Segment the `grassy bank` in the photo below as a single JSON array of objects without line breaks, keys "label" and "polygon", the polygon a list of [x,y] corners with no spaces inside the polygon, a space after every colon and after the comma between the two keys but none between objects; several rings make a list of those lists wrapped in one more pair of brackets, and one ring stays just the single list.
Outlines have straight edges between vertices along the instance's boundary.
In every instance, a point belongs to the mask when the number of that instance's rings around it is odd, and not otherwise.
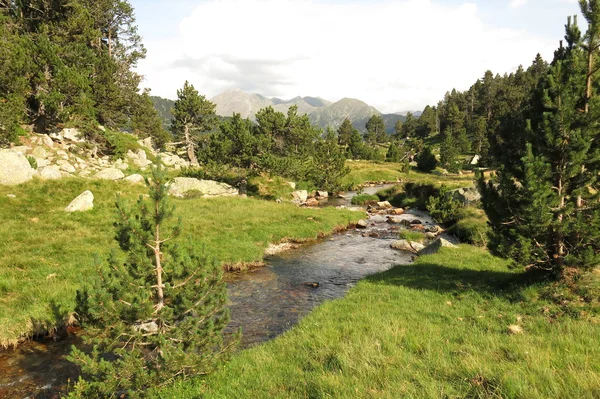
[{"label": "grassy bank", "polygon": [[[199,380],[180,384],[158,394],[162,398],[227,398],[240,397],[269,398],[536,398],[596,398],[600,396],[600,327],[597,313],[578,312],[577,317],[557,316],[555,302],[543,299],[544,286],[528,284],[523,275],[508,269],[505,262],[478,248],[464,245],[458,250],[445,249],[438,254],[419,258],[415,264],[398,267],[360,282],[345,298],[323,304],[287,333],[271,342],[242,352],[223,368],[203,382]],[[521,327],[522,333],[510,333],[509,326]]]},{"label": "grassy bank", "polygon": [[438,175],[420,172],[414,168],[407,172],[402,172],[403,165],[398,163],[365,161],[350,161],[346,163],[350,170],[349,174],[344,177],[341,182],[342,186],[350,186],[355,187],[367,182],[396,181],[401,181],[405,182],[409,181],[418,182],[424,184],[435,184],[439,185],[444,184],[452,188],[466,187],[472,185],[475,177],[474,173],[466,173],[462,175]]},{"label": "grassy bank", "polygon": [[[146,192],[143,186],[134,186],[124,183],[67,179],[61,181],[45,182],[35,181],[16,187],[0,187],[0,266],[0,346],[14,344],[19,337],[32,331],[46,329],[63,322],[73,309],[75,293],[82,277],[93,272],[91,265],[95,254],[105,257],[111,248],[115,248],[113,222],[115,215],[115,193],[121,191],[126,200],[132,202],[141,194]],[[302,209],[290,204],[281,204],[253,199],[233,198],[219,198],[209,199],[197,198],[185,200],[174,200],[177,207],[176,214],[183,218],[184,237],[189,237],[198,247],[204,247],[207,254],[226,264],[261,261],[267,244],[287,239],[300,240],[312,239],[358,220],[363,214],[333,209]],[[85,190],[91,190],[95,197],[95,207],[91,212],[68,214],[63,211],[70,201]],[[9,198],[6,194],[14,194],[17,198]]]}]

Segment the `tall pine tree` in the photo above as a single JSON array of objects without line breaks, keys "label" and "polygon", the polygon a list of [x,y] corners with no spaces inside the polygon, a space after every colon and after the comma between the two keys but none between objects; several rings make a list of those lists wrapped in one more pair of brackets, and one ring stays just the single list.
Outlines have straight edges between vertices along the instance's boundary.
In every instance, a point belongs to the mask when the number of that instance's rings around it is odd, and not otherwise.
[{"label": "tall pine tree", "polygon": [[[499,255],[512,258],[516,264],[560,272],[565,266],[576,267],[589,267],[598,264],[600,251],[600,199],[598,188],[598,174],[600,170],[600,153],[597,143],[600,132],[598,122],[600,104],[595,96],[588,97],[588,58],[576,20],[569,19],[566,29],[566,47],[561,46],[555,53],[555,57],[547,74],[540,81],[532,106],[531,116],[524,130],[520,132],[526,139],[525,156],[518,162],[507,163],[500,168],[496,176],[487,185],[481,181],[484,208],[489,218],[492,230],[490,246],[493,252]],[[593,7],[595,19],[599,17],[600,8]],[[583,0],[580,4],[585,15],[585,5]],[[590,23],[590,29],[596,29]]]},{"label": "tall pine tree", "polygon": [[196,153],[197,140],[200,134],[208,132],[213,128],[214,122],[216,116],[215,111],[216,106],[203,96],[199,95],[198,91],[193,86],[186,81],[182,89],[177,91],[178,98],[175,103],[172,112],[173,118],[171,126],[172,131],[176,138],[183,140],[186,146],[189,161],[194,165],[198,164]]}]

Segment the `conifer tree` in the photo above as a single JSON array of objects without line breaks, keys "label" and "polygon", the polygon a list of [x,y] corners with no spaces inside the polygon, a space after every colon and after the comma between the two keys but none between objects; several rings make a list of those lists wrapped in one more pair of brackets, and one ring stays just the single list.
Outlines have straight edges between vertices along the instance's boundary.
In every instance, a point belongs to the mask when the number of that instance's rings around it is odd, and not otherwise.
[{"label": "conifer tree", "polygon": [[213,127],[215,116],[215,111],[216,105],[207,100],[204,95],[199,95],[198,91],[193,86],[186,81],[182,89],[177,91],[178,98],[175,103],[172,112],[173,118],[171,126],[172,131],[176,138],[182,139],[186,146],[189,161],[194,165],[198,164],[196,153],[196,148],[198,136],[202,133],[210,131]]},{"label": "conifer tree", "polygon": [[392,134],[394,140],[399,140],[403,138],[403,122],[399,119],[398,119],[394,127],[394,131],[393,136]]},{"label": "conifer tree", "polygon": [[235,342],[224,344],[222,333],[229,319],[226,303],[226,287],[222,280],[222,270],[217,264],[208,262],[193,249],[186,249],[174,240],[180,235],[181,223],[171,223],[174,210],[168,199],[166,173],[160,164],[152,170],[152,177],[147,183],[149,190],[149,201],[140,196],[135,209],[128,209],[121,199],[117,200],[116,236],[121,252],[112,252],[105,263],[98,263],[98,277],[82,292],[78,292],[77,314],[86,332],[86,342],[94,345],[90,355],[73,347],[69,360],[80,366],[83,374],[74,389],[72,397],[140,397],[145,388],[169,385],[174,379],[202,375],[211,371],[231,350]]},{"label": "conifer tree", "polygon": [[398,143],[394,142],[390,143],[390,144],[386,153],[386,161],[391,162],[398,162],[400,158],[400,152],[398,147]]},{"label": "conifer tree", "polygon": [[426,172],[430,172],[434,170],[437,166],[438,162],[430,147],[426,147],[416,156],[417,168],[421,171]]},{"label": "conifer tree", "polygon": [[385,142],[387,138],[384,121],[380,115],[373,115],[367,122],[365,126],[367,131],[368,142],[372,144]]},{"label": "conifer tree", "polygon": [[131,122],[131,127],[133,131],[138,137],[143,139],[147,137],[151,137],[156,147],[161,148],[170,140],[170,135],[164,128],[161,120],[149,94],[149,90],[145,90],[142,94],[136,96],[136,102],[132,110]]},{"label": "conifer tree", "polygon": [[350,139],[354,129],[351,122],[348,118],[347,119],[346,117],[340,126],[337,131],[338,135],[338,143],[343,146],[347,147],[350,143]]},{"label": "conifer tree", "polygon": [[412,137],[414,137],[416,133],[418,125],[418,119],[414,117],[414,116],[411,112],[407,112],[406,119],[404,123],[402,128],[402,132],[403,138]]},{"label": "conifer tree", "polygon": [[440,163],[442,167],[446,169],[450,172],[455,173],[459,171],[460,167],[457,162],[458,160],[459,150],[460,150],[456,141],[452,134],[448,130],[444,134],[444,140],[441,145],[440,150]]},{"label": "conifer tree", "polygon": [[[495,177],[487,185],[480,179],[484,208],[489,218],[492,230],[490,248],[495,253],[501,256],[512,258],[516,265],[535,267],[559,273],[565,266],[576,267],[588,267],[598,264],[600,251],[600,203],[598,174],[600,170],[600,152],[596,145],[600,131],[598,120],[600,105],[596,97],[588,98],[588,63],[586,47],[582,45],[581,34],[575,20],[569,19],[566,29],[566,47],[560,46],[547,74],[541,78],[533,103],[531,116],[521,134],[526,138],[525,155],[520,162],[508,163],[502,166]],[[595,18],[600,17],[600,8],[594,7]]]}]

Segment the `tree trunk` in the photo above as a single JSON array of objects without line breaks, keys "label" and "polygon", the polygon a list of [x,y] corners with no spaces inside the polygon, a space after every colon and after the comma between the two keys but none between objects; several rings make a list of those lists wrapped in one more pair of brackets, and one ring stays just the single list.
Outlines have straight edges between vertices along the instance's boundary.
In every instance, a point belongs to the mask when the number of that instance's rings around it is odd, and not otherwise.
[{"label": "tree trunk", "polygon": [[112,37],[110,29],[108,29],[108,39],[107,37],[108,45],[108,49],[109,57],[112,57]]},{"label": "tree trunk", "polygon": [[187,150],[188,156],[190,162],[192,166],[197,166],[198,164],[197,158],[195,154],[195,148],[193,141],[192,141],[189,129],[189,125],[186,124],[184,128],[185,141],[187,146]]},{"label": "tree trunk", "polygon": [[157,282],[157,302],[155,306],[155,311],[158,312],[164,307],[164,296],[162,276],[163,269],[161,264],[160,237],[160,226],[156,224],[155,237],[155,244],[153,248],[155,256],[155,270]]}]

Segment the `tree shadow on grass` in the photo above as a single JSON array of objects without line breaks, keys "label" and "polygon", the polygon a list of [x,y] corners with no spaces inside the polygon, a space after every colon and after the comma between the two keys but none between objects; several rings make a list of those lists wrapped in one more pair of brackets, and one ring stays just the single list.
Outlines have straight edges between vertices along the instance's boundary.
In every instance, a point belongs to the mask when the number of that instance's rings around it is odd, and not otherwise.
[{"label": "tree shadow on grass", "polygon": [[507,271],[479,270],[464,268],[453,268],[434,263],[421,263],[397,266],[388,271],[370,277],[365,280],[371,283],[385,285],[402,286],[417,289],[430,290],[439,292],[456,293],[474,292],[505,296],[511,299],[517,300],[521,299],[520,292],[528,286],[541,282],[546,277],[543,273],[536,271],[517,273]]}]

